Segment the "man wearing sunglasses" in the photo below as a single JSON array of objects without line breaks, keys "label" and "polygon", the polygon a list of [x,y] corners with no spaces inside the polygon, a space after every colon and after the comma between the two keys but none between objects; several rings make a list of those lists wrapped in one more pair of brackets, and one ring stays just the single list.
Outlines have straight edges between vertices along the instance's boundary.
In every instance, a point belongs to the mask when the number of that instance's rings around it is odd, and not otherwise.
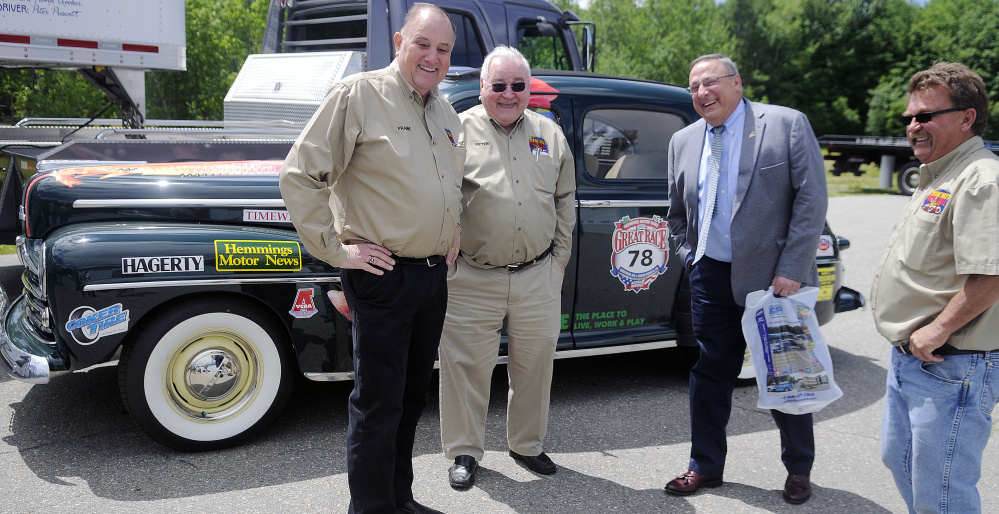
[{"label": "man wearing sunglasses", "polygon": [[507,432],[509,455],[533,471],[548,476],[558,469],[544,451],[554,353],[560,329],[560,298],[563,275],[570,256],[575,197],[574,165],[568,142],[557,125],[548,118],[527,109],[530,98],[530,69],[527,61],[518,50],[500,45],[486,56],[480,76],[480,104],[461,115],[467,151],[462,186],[462,233],[460,254],[448,273],[449,300],[440,349],[441,427],[444,456],[455,461],[448,474],[453,488],[464,489],[473,486],[478,463],[484,457],[484,436],[492,373],[495,368],[504,320],[508,335],[508,374],[510,390],[508,401]]},{"label": "man wearing sunglasses", "polygon": [[[825,171],[821,152],[807,118],[800,112],[783,107],[752,102],[743,98],[741,77],[734,62],[719,53],[700,57],[692,62],[689,78],[694,109],[704,118],[675,133],[669,144],[668,170],[670,206],[667,217],[680,259],[686,265],[690,283],[693,332],[700,349],[699,358],[690,374],[691,451],[687,471],[667,484],[666,493],[680,496],[693,494],[701,488],[722,486],[727,449],[725,429],[731,413],[733,388],[742,365],[746,344],[741,324],[746,294],[773,286],[775,295],[784,296],[794,293],[803,285],[819,285],[814,256],[824,224],[827,202]],[[784,482],[784,500],[795,505],[807,501],[811,495],[810,472],[814,457],[812,414],[792,415],[774,410],[770,411],[780,431],[781,457],[788,474]]]},{"label": "man wearing sunglasses", "polygon": [[892,344],[882,428],[882,459],[892,473],[909,512],[981,512],[980,497],[976,486],[981,473],[982,455],[992,430],[991,412],[999,400],[999,220],[999,158],[985,148],[981,134],[985,131],[989,99],[982,77],[961,64],[941,62],[912,76],[908,89],[908,106],[902,118],[913,153],[921,162],[920,181],[892,235],[872,287],[871,306],[877,328]]}]

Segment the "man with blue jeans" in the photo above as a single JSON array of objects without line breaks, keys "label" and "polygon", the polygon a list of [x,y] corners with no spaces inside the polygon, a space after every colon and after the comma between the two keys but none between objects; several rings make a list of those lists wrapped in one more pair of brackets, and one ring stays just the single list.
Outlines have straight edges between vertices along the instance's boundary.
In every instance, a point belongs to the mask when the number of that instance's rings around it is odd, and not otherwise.
[{"label": "man with blue jeans", "polygon": [[981,459],[992,428],[991,412],[999,399],[999,282],[999,160],[985,147],[982,138],[988,113],[988,93],[980,76],[959,63],[940,63],[910,78],[908,106],[902,120],[915,155],[922,163],[919,186],[894,230],[873,284],[871,303],[877,329],[893,344],[889,369],[882,432],[882,459],[891,471],[910,512],[981,512],[980,498],[976,486],[981,474]]}]

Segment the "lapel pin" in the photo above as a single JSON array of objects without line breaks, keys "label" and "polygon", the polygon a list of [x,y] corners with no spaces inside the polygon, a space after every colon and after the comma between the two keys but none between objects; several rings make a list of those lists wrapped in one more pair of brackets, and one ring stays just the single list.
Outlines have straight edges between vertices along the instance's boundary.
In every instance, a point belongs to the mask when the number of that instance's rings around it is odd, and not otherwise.
[{"label": "lapel pin", "polygon": [[755,131],[752,131],[749,135],[748,137],[751,139],[755,137]]}]

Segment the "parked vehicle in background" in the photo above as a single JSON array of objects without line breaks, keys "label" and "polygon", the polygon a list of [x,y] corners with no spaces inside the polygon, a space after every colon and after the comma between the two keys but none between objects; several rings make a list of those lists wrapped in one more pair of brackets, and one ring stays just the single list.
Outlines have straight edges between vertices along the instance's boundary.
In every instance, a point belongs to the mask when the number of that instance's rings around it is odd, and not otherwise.
[{"label": "parked vehicle in background", "polygon": [[[843,173],[852,173],[859,176],[864,173],[859,167],[864,164],[873,164],[880,166],[880,188],[887,189],[892,187],[892,172],[897,174],[896,185],[901,194],[911,196],[919,184],[918,172],[920,163],[914,156],[907,138],[903,137],[856,136],[848,135],[824,135],[818,137],[819,145],[827,151],[827,158],[834,161],[831,173],[837,176]],[[999,142],[986,141],[986,147],[999,155]]]},{"label": "parked vehicle in background", "polygon": [[[181,450],[205,450],[240,444],[261,430],[278,414],[297,374],[316,381],[352,379],[350,327],[337,269],[314,258],[300,244],[278,190],[277,171],[293,140],[276,138],[263,142],[190,140],[78,141],[47,154],[25,186],[18,251],[24,266],[23,293],[5,308],[0,333],[0,363],[13,377],[36,383],[47,383],[52,375],[112,360],[118,354],[121,397],[136,423],[156,441]],[[691,344],[689,288],[664,219],[667,213],[665,140],[697,118],[688,93],[679,87],[654,82],[575,72],[534,70],[531,107],[561,124],[575,155],[578,217],[562,292],[562,326],[556,358],[640,351]],[[840,253],[849,243],[826,229],[816,254],[823,290],[814,312],[822,323],[863,303],[860,294],[843,286]],[[477,69],[452,72],[440,87],[457,111],[479,104]],[[132,160],[87,168],[79,158]],[[151,164],[142,161],[170,158],[189,162]],[[271,161],[244,161],[250,155]]]}]

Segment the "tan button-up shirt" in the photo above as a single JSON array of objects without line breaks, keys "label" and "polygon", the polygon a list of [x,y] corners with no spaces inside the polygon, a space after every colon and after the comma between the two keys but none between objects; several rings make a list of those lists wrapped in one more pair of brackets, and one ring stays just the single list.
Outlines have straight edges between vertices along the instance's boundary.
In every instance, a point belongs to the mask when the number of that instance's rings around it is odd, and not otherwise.
[{"label": "tan button-up shirt", "polygon": [[[969,274],[999,275],[999,158],[985,148],[981,137],[973,137],[943,157],[921,167],[919,188],[908,203],[903,217],[894,230],[872,286],[871,305],[878,331],[895,345],[907,342],[914,331],[930,323],[964,285]],[[949,344],[960,349],[985,351],[999,348],[999,304],[992,306],[949,338]]]},{"label": "tan button-up shirt", "polygon": [[388,67],[347,77],[335,85],[299,137],[286,158],[280,176],[280,189],[293,222],[306,249],[315,256],[337,266],[341,265],[346,257],[343,243],[371,242],[380,245],[400,256],[417,258],[447,254],[454,242],[460,214],[460,188],[465,149],[461,147],[461,123],[451,105],[435,87],[425,105],[419,93],[406,81],[395,61]]},{"label": "tan button-up shirt", "polygon": [[483,106],[479,105],[461,114],[468,154],[465,164],[462,186],[462,224],[461,251],[475,263],[485,267],[503,266],[533,260],[551,246],[553,257],[564,266],[569,261],[575,216],[575,168],[568,143],[559,126],[551,120],[530,110],[526,111],[510,134],[489,117]]}]

